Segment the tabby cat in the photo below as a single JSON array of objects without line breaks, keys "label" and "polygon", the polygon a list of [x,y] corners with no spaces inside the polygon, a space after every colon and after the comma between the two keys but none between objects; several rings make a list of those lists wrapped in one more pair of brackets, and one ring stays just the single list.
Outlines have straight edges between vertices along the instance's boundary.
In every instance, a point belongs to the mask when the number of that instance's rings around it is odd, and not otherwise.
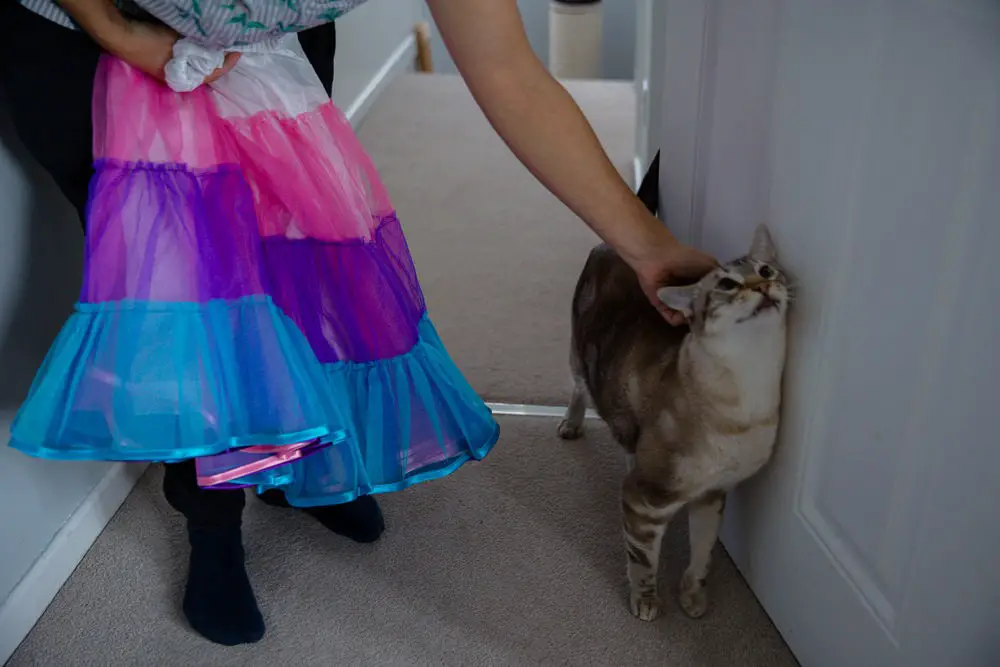
[{"label": "tabby cat", "polygon": [[683,506],[688,508],[690,535],[690,561],[680,584],[679,605],[692,618],[703,616],[708,604],[704,586],[711,554],[718,535],[726,493],[761,469],[772,455],[778,424],[786,340],[786,315],[791,293],[767,227],[757,227],[749,254],[715,269],[694,285],[662,288],[657,295],[667,306],[684,314],[690,325],[673,328],[649,305],[633,272],[613,250],[603,245],[593,250],[580,277],[573,301],[571,367],[576,388],[558,434],[566,440],[580,437],[588,396],[626,453],[628,471],[623,484],[622,507],[632,614],[643,620],[654,620],[662,610],[656,584],[661,542],[669,521]]}]

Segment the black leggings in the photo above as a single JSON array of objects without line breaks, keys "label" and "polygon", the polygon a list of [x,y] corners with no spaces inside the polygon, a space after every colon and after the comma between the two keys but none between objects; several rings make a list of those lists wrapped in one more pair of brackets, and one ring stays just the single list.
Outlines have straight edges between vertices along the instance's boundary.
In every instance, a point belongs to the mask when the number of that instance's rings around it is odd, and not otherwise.
[{"label": "black leggings", "polygon": [[[28,151],[48,173],[77,210],[83,226],[90,179],[93,173],[91,103],[93,84],[101,52],[85,33],[68,29],[26,10],[15,0],[0,0],[0,83],[6,108],[18,136]],[[164,492],[171,505],[186,516],[191,524],[208,527],[239,523],[245,501],[243,491],[206,491],[197,486],[194,461],[166,465]],[[330,23],[299,34],[302,46],[328,93],[332,90],[334,56],[336,40],[334,23]]]}]

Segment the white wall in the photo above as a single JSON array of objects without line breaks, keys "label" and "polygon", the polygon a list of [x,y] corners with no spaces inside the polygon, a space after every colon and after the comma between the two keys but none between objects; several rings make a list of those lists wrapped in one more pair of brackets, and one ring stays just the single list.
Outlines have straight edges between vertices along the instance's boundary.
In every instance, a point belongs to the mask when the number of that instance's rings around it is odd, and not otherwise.
[{"label": "white wall", "polygon": [[0,487],[4,500],[0,505],[0,607],[70,516],[110,469],[103,464],[45,462],[31,458],[6,447],[10,420],[22,400],[47,349],[71,309],[77,294],[81,273],[82,236],[75,213],[40,169],[28,159],[15,139],[0,106],[0,287],[0,472]]},{"label": "white wall", "polygon": [[415,52],[413,37],[415,25],[423,19],[423,0],[370,0],[337,21],[337,44],[333,96],[336,103],[356,124],[384,85],[395,74],[413,67]]},{"label": "white wall", "polygon": [[[633,75],[636,35],[636,0],[603,0],[603,32],[602,77],[608,79],[632,80]],[[519,0],[518,4],[529,40],[544,64],[548,62],[548,20],[549,0]],[[453,73],[457,71],[441,40],[436,38],[432,47],[435,71],[441,73]]]}]

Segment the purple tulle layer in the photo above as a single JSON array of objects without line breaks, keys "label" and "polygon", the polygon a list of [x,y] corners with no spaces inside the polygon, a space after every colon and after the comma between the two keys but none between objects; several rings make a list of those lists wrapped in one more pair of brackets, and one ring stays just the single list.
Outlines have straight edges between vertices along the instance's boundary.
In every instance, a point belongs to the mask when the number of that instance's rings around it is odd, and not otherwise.
[{"label": "purple tulle layer", "polygon": [[263,263],[253,198],[240,168],[226,165],[197,171],[186,166],[143,163],[123,163],[107,160],[96,163],[91,188],[86,245],[87,262],[80,299],[85,304],[128,300],[162,302],[205,302],[213,300],[233,300],[267,293],[266,271]]},{"label": "purple tulle layer", "polygon": [[214,169],[194,170],[185,166],[105,161],[97,163],[89,221],[87,268],[80,300],[85,303],[131,300],[163,302],[204,302],[267,294],[304,332],[320,363],[365,362],[394,357],[411,350],[417,341],[417,325],[426,307],[399,222],[393,214],[373,222],[373,238],[330,242],[287,236],[260,236],[252,194],[239,168],[224,165]]},{"label": "purple tulle layer", "polygon": [[368,362],[397,356],[411,350],[418,341],[417,326],[424,311],[425,303],[399,221],[394,215],[381,221],[371,242],[323,242],[270,237],[263,241],[263,254],[267,271],[282,273],[283,279],[271,281],[270,293],[275,302],[302,330],[320,362],[331,363],[339,361]]}]

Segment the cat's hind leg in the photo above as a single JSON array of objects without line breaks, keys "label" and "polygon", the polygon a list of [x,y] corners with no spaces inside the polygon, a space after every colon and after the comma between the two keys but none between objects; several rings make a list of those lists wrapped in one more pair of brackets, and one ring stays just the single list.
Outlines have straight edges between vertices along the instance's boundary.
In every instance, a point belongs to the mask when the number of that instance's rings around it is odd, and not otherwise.
[{"label": "cat's hind leg", "polygon": [[572,375],[573,389],[569,405],[563,419],[558,426],[558,433],[561,438],[567,440],[579,439],[583,433],[583,424],[585,417],[588,398],[586,385],[583,375],[582,365],[575,352],[571,354],[570,365]]},{"label": "cat's hind leg", "polygon": [[691,503],[688,509],[689,517],[690,562],[681,580],[679,595],[679,603],[685,613],[692,618],[699,618],[704,615],[708,607],[708,600],[705,588],[705,582],[709,569],[712,550],[717,540],[722,520],[726,494],[716,491]]}]

